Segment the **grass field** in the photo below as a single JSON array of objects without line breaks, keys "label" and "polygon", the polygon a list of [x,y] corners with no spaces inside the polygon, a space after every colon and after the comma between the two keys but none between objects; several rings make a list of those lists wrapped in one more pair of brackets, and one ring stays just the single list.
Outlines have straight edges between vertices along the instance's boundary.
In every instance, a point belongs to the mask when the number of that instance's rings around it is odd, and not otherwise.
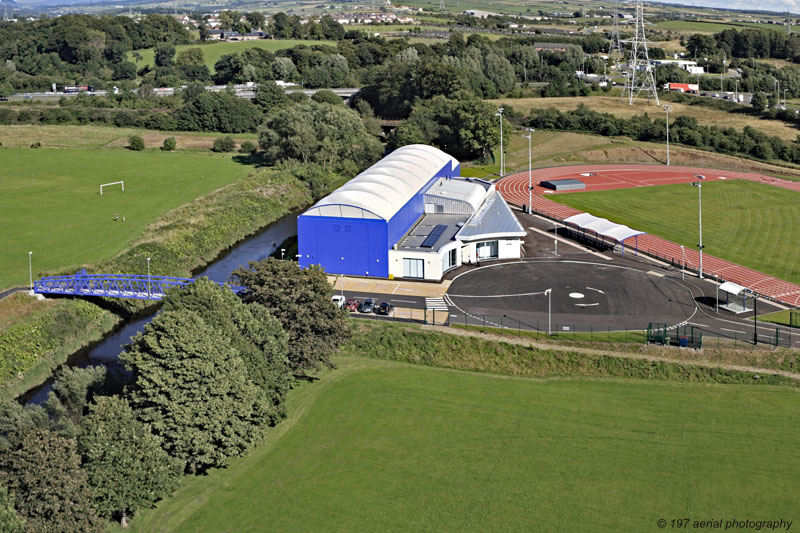
[{"label": "grass field", "polygon": [[[126,149],[129,135],[140,135],[148,148],[160,148],[167,137],[176,137],[177,150],[192,149],[210,149],[215,138],[223,134],[195,132],[171,132],[111,127],[113,126],[75,125],[13,125],[0,127],[0,143],[5,147],[27,148],[35,142],[41,142],[44,148],[83,148],[90,149],[107,148]],[[245,140],[257,140],[257,134],[234,134],[234,138],[239,144]]]},{"label": "grass field", "polygon": [[336,370],[290,393],[288,420],[273,431],[273,437],[227,469],[184,481],[176,496],[132,520],[133,531],[253,531],[261,529],[303,531],[489,531],[512,530],[573,531],[655,531],[657,519],[725,517],[798,518],[795,487],[800,467],[790,454],[800,443],[797,392],[786,387],[563,378],[535,380],[339,357]]},{"label": "grass field", "polygon": [[723,23],[681,20],[669,20],[659,22],[654,25],[656,28],[683,32],[690,33],[717,33],[727,29],[738,29],[740,25],[727,24]]},{"label": "grass field", "polygon": [[[31,149],[2,148],[0,158],[5,177],[0,183],[0,227],[4,228],[3,245],[0,249],[0,288],[28,283],[28,251],[32,251],[34,279],[38,272],[80,265],[109,257],[120,251],[161,214],[221,187],[247,174],[252,167],[235,162],[230,156],[188,153]],[[125,193],[117,187],[107,189],[103,196],[99,195],[99,184],[125,180]],[[116,212],[127,221],[113,222]]]},{"label": "grass field", "polygon": [[[609,113],[618,117],[625,118],[648,113],[651,118],[665,119],[665,114],[660,107],[641,101],[632,106],[619,97],[593,96],[582,98],[566,97],[550,98],[497,99],[489,101],[497,105],[509,106],[526,115],[533,109],[544,109],[553,107],[562,112],[575,109],[582,104],[595,111]],[[795,141],[800,130],[777,120],[760,120],[744,114],[731,113],[699,105],[691,105],[670,102],[673,107],[670,117],[671,121],[682,115],[695,117],[701,125],[715,125],[723,128],[732,127],[740,130],[748,125],[769,135],[774,135],[788,141]]]},{"label": "grass field", "polygon": [[[703,185],[703,234],[706,253],[796,283],[800,282],[800,248],[797,244],[797,237],[800,226],[800,199],[798,193],[767,185],[739,180],[722,182],[710,182]],[[690,248],[696,247],[698,231],[697,202],[697,189],[684,184],[664,186],[556,195],[548,196],[553,200],[667,239]]]},{"label": "grass field", "polygon": [[[240,53],[246,49],[253,48],[260,48],[271,51],[275,51],[290,48],[302,44],[309,46],[320,44],[336,46],[334,41],[300,40],[291,39],[279,40],[261,39],[263,40],[232,42],[216,42],[204,45],[193,44],[189,45],[180,45],[176,47],[176,56],[183,50],[196,47],[202,49],[205,65],[214,73],[214,65],[223,55],[236,53]],[[153,65],[154,57],[154,49],[137,50],[143,59],[138,62],[137,68],[141,68],[146,65]],[[135,62],[130,51],[127,60]]]}]

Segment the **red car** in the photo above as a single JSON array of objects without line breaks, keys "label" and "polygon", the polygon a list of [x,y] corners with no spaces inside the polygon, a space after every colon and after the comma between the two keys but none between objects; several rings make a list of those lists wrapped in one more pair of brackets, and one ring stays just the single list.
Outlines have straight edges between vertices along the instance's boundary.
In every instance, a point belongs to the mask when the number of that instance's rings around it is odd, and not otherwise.
[{"label": "red car", "polygon": [[351,298],[346,300],[344,305],[343,308],[348,311],[353,312],[357,311],[360,305],[360,302],[356,299]]}]

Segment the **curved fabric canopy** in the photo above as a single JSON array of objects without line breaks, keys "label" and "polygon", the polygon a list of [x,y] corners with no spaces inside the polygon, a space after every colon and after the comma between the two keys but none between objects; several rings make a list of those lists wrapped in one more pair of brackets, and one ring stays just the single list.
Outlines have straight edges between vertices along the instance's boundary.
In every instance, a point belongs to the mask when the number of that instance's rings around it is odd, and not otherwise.
[{"label": "curved fabric canopy", "polygon": [[575,225],[582,229],[594,231],[596,233],[613,239],[620,243],[629,238],[637,236],[646,233],[641,231],[635,230],[625,225],[614,223],[606,219],[594,216],[588,213],[582,213],[564,219],[564,222]]},{"label": "curved fabric canopy", "polygon": [[450,170],[456,168],[459,162],[451,156],[436,148],[425,145],[409,145],[397,149],[318,202],[304,214],[312,216],[356,216],[352,214],[346,215],[339,213],[359,211],[362,218],[380,218],[388,221],[447,164]]}]

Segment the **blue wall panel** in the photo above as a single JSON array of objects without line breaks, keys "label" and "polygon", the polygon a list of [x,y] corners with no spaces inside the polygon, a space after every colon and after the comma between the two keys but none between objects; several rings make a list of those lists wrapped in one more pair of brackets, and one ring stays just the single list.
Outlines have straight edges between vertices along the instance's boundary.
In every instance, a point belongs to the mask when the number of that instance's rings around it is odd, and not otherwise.
[{"label": "blue wall panel", "polygon": [[386,222],[382,220],[329,217],[307,216],[300,215],[298,219],[298,229],[299,263],[304,268],[313,264],[320,264],[328,273],[367,276],[388,277],[388,250],[386,232]]},{"label": "blue wall panel", "polygon": [[424,193],[441,177],[454,177],[460,175],[460,165],[452,169],[449,162],[433,176],[388,222],[380,219],[364,219],[310,216],[300,215],[298,219],[298,231],[299,263],[304,268],[314,264],[321,264],[327,273],[378,277],[388,277],[388,251],[417,221],[424,212]]}]

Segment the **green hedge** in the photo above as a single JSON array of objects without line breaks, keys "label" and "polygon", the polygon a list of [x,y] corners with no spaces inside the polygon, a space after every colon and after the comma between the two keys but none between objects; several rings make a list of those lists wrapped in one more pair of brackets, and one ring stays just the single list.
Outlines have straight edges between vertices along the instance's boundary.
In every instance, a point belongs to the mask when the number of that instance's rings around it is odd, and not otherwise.
[{"label": "green hedge", "polygon": [[543,350],[528,346],[492,341],[476,337],[423,330],[415,326],[391,324],[361,325],[350,341],[341,350],[341,355],[391,360],[432,366],[510,375],[524,375],[540,377],[580,375],[584,376],[613,377],[718,383],[729,384],[733,383],[784,384],[797,386],[799,382],[780,376],[760,374],[758,380],[753,373],[703,367],[688,364],[648,361],[640,359],[589,354],[566,350]]}]

